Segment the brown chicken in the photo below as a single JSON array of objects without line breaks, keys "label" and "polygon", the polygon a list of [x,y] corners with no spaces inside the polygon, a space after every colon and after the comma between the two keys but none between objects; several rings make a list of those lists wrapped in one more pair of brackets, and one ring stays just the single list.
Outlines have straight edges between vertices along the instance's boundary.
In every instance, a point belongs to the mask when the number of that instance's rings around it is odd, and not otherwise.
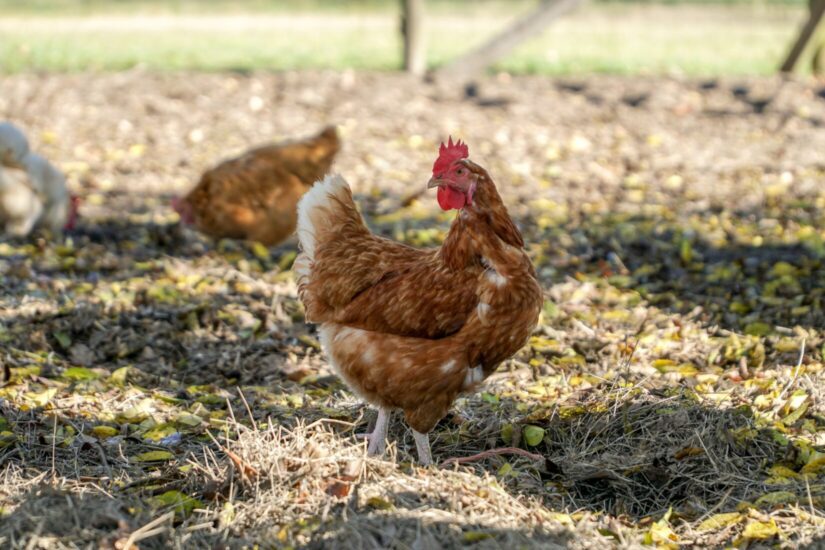
[{"label": "brown chicken", "polygon": [[265,146],[251,150],[241,156],[224,162],[204,173],[199,182],[185,197],[175,199],[172,205],[183,223],[194,226],[203,233],[214,238],[230,238],[252,240],[270,246],[280,243],[295,231],[297,202],[310,187],[327,173],[340,146],[338,135],[334,127],[328,127],[315,137],[303,141]]},{"label": "brown chicken", "polygon": [[525,344],[537,322],[543,299],[535,271],[523,247],[523,238],[510,217],[487,171],[468,159],[467,145],[451,142],[441,147],[428,188],[438,187],[438,202],[443,210],[460,210],[441,249],[417,249],[371,234],[356,209],[349,186],[340,176],[332,175],[315,185],[298,204],[298,236],[302,252],[294,262],[299,292],[309,322],[319,323],[319,339],[332,365],[353,391],[378,408],[379,414],[374,431],[367,435],[370,455],[383,453],[391,410],[401,409],[413,430],[420,462],[431,463],[428,433],[447,412],[458,394],[473,390]]}]

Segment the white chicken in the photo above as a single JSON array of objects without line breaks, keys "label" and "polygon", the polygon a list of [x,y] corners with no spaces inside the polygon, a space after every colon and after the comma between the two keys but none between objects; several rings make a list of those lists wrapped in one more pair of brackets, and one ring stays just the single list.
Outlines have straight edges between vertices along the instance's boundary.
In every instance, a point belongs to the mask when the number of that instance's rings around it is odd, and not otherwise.
[{"label": "white chicken", "polygon": [[0,226],[6,234],[19,237],[27,235],[36,228],[43,228],[56,235],[62,231],[73,227],[77,217],[78,199],[69,194],[64,177],[54,166],[41,156],[30,151],[28,142],[22,131],[10,123],[0,123]]}]

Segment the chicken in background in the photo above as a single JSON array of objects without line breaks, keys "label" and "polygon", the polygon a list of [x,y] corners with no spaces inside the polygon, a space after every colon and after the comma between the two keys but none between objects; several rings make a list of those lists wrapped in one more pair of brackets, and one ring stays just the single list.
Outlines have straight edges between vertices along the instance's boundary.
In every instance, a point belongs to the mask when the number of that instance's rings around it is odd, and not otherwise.
[{"label": "chicken in background", "polygon": [[6,234],[18,237],[26,236],[36,229],[43,228],[55,235],[74,227],[78,214],[79,199],[69,194],[64,175],[43,157],[30,151],[28,141],[22,131],[11,123],[3,122],[0,126],[0,226]]},{"label": "chicken in background", "polygon": [[317,136],[301,141],[265,146],[253,149],[239,157],[225,161],[204,173],[199,182],[186,196],[173,200],[173,207],[185,224],[194,226],[203,233],[213,238],[230,238],[256,241],[268,246],[276,245],[294,233],[297,219],[296,204],[308,189],[328,172],[340,147],[339,139],[335,127],[327,127]]},{"label": "chicken in background", "polygon": [[371,234],[357,210],[348,183],[339,176],[329,176],[317,184],[299,201],[297,233],[302,251],[294,265],[300,298],[305,306],[307,321],[319,324],[319,339],[331,364],[353,391],[378,408],[378,419],[372,433],[367,435],[369,455],[383,454],[390,412],[400,408],[413,431],[420,463],[432,463],[428,434],[462,392],[474,391],[498,366],[524,346],[536,325],[544,298],[533,266],[524,249],[523,237],[512,221],[487,171],[469,159],[468,146],[450,141],[441,147],[428,188],[437,187],[437,202],[442,209],[459,211],[441,248],[418,249]]}]

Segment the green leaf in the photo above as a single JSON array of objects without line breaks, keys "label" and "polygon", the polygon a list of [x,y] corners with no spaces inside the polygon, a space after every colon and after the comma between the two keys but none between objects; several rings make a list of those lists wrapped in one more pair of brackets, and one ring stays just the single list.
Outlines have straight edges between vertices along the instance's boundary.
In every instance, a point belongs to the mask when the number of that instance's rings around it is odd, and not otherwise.
[{"label": "green leaf", "polygon": [[17,436],[13,432],[6,430],[2,430],[4,431],[0,431],[0,448],[4,448],[13,444],[17,441]]},{"label": "green leaf", "polygon": [[53,333],[54,338],[63,349],[66,350],[70,348],[72,342],[70,336],[65,332],[57,331]]},{"label": "green leaf", "polygon": [[500,432],[500,436],[503,442],[508,445],[512,445],[513,441],[514,427],[510,422],[506,424],[502,425]]},{"label": "green leaf", "polygon": [[501,401],[497,395],[489,393],[490,392],[482,392],[481,395],[482,400],[488,403],[493,404],[497,404]]},{"label": "green leaf", "polygon": [[191,427],[196,427],[202,425],[202,419],[199,417],[193,414],[185,412],[181,412],[175,419],[175,422],[184,426]]},{"label": "green leaf", "polygon": [[72,381],[88,381],[98,379],[101,375],[87,368],[81,367],[70,367],[64,371],[62,378]]},{"label": "green leaf", "polygon": [[176,490],[170,490],[148,500],[153,507],[162,508],[171,507],[178,514],[185,517],[191,514],[194,509],[203,508],[204,504],[199,500],[189,496]]},{"label": "green leaf", "polygon": [[532,446],[536,446],[542,442],[544,437],[545,431],[543,428],[536,426],[532,425],[528,425],[524,427],[522,432],[523,438],[527,445]]},{"label": "green leaf", "polygon": [[773,327],[767,323],[763,322],[754,322],[747,324],[744,330],[745,334],[753,336],[765,336],[773,332]]}]

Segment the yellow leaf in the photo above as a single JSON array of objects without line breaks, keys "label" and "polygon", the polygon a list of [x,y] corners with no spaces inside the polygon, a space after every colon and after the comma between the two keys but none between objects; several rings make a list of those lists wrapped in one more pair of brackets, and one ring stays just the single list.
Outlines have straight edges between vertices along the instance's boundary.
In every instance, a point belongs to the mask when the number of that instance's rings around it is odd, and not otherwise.
[{"label": "yellow leaf", "polygon": [[269,250],[266,246],[259,242],[254,242],[251,247],[253,253],[258,259],[266,261],[270,259],[270,254]]},{"label": "yellow leaf", "polygon": [[732,512],[728,513],[720,513],[712,516],[701,522],[697,529],[700,531],[708,531],[723,528],[736,523],[741,520],[742,516],[739,512]]},{"label": "yellow leaf", "polygon": [[175,457],[172,452],[161,450],[156,450],[139,454],[132,459],[136,462],[158,462],[170,460]]},{"label": "yellow leaf", "polygon": [[119,385],[125,384],[127,375],[128,375],[131,366],[125,366],[115,370],[109,379],[113,383]]},{"label": "yellow leaf", "polygon": [[802,406],[806,402],[808,398],[808,394],[803,390],[796,390],[788,399],[785,404],[784,408],[786,413],[790,412]]},{"label": "yellow leaf", "polygon": [[392,503],[385,499],[381,497],[377,496],[372,496],[367,501],[367,505],[373,508],[383,510],[391,509],[394,507]]},{"label": "yellow leaf", "polygon": [[469,531],[464,533],[463,534],[463,541],[467,543],[473,543],[481,541],[493,537],[490,533],[479,531]]},{"label": "yellow leaf", "polygon": [[554,359],[554,364],[560,367],[570,366],[571,367],[582,367],[586,366],[586,361],[584,357],[579,355],[574,355],[570,356],[565,356]]},{"label": "yellow leaf", "polygon": [[136,157],[140,157],[144,155],[145,149],[145,145],[141,144],[134,144],[129,147],[129,152],[131,156]]},{"label": "yellow leaf", "polygon": [[666,520],[659,520],[651,525],[649,530],[644,537],[646,544],[665,544],[677,541],[678,539],[677,535],[674,533]]},{"label": "yellow leaf", "polygon": [[693,258],[693,252],[692,243],[687,239],[683,239],[680,244],[680,258],[684,264],[690,264]]},{"label": "yellow leaf", "polygon": [[747,524],[741,536],[746,539],[757,539],[761,540],[770,538],[779,534],[779,530],[774,520],[772,519],[768,522],[752,521]]},{"label": "yellow leaf", "polygon": [[154,408],[154,402],[151,398],[146,398],[136,405],[126,410],[116,414],[115,418],[118,423],[122,423],[137,424],[142,422],[148,418],[149,414]]},{"label": "yellow leaf", "polygon": [[786,416],[780,421],[787,426],[789,426],[797,422],[807,411],[809,407],[809,403],[804,403],[791,413]]},{"label": "yellow leaf", "polygon": [[757,499],[754,504],[758,506],[771,506],[781,504],[786,504],[796,502],[799,500],[796,494],[788,491],[777,491],[775,492],[767,493]]},{"label": "yellow leaf", "polygon": [[789,467],[781,465],[774,465],[767,471],[771,474],[775,476],[779,476],[788,477],[796,479],[800,478],[801,476]]},{"label": "yellow leaf", "polygon": [[175,425],[170,423],[164,423],[153,427],[152,427],[143,434],[144,439],[157,442],[177,432],[177,429]]},{"label": "yellow leaf", "polygon": [[508,475],[512,473],[513,469],[511,465],[509,463],[505,463],[499,468],[498,472],[498,476],[503,477]]},{"label": "yellow leaf", "polygon": [[574,526],[574,521],[572,517],[568,514],[562,513],[551,513],[551,517],[556,521],[564,525],[570,526]]},{"label": "yellow leaf", "polygon": [[104,425],[100,425],[92,428],[92,434],[96,437],[102,439],[110,438],[119,434],[119,430],[113,427]]},{"label": "yellow leaf", "polygon": [[825,453],[820,452],[815,450],[811,450],[810,455],[806,463],[799,472],[804,474],[809,473],[817,473],[825,467]]},{"label": "yellow leaf", "polygon": [[48,388],[41,392],[28,392],[23,395],[23,398],[38,407],[44,407],[57,393],[58,389],[53,387],[54,388]]}]

